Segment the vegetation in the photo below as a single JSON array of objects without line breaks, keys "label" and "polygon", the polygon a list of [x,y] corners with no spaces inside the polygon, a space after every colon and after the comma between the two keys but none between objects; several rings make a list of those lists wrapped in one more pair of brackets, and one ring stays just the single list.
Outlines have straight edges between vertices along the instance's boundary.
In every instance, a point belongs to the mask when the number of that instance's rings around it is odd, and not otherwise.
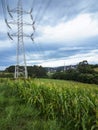
[{"label": "vegetation", "polygon": [[96,72],[97,68],[96,69],[97,65],[95,66],[93,65],[89,65],[87,62],[83,61],[84,62],[80,62],[77,67],[77,69],[69,69],[64,72],[57,72],[52,75],[53,80],[54,79],[58,79],[71,80],[77,81],[81,82],[94,84],[98,84],[98,74],[97,70]]},{"label": "vegetation", "polygon": [[96,85],[82,84],[83,83],[73,82],[63,81],[53,80],[37,79],[31,80],[31,79],[24,81],[26,80],[15,80],[17,81],[6,79],[0,79],[0,129],[5,130],[40,130],[92,130],[97,130],[98,124],[98,86]]},{"label": "vegetation", "polygon": [[[65,71],[64,72],[64,67],[58,67],[51,70],[51,67],[50,69],[42,67],[43,66],[39,66],[33,65],[35,66],[29,66],[27,67],[28,71],[28,76],[31,78],[46,78],[67,80],[79,81],[80,82],[94,84],[98,84],[98,65],[91,65],[87,63],[89,62],[85,61],[80,62],[78,65],[77,65],[70,67],[72,66],[67,66]],[[11,66],[7,68],[6,67],[5,71],[0,72],[0,77],[3,78],[13,78],[14,76],[15,66]],[[22,66],[19,67],[22,69]]]},{"label": "vegetation", "polygon": [[[47,77],[47,73],[46,69],[41,66],[37,66],[36,65],[32,66],[29,66],[27,67],[28,71],[28,76],[32,78],[43,78]],[[8,77],[10,78],[10,77],[14,78],[13,77],[15,70],[15,66],[11,66],[7,68],[6,68],[3,74],[4,75],[5,75],[6,79],[7,77],[7,75],[4,74],[8,73],[9,73]],[[3,76],[1,74],[1,77],[5,77]],[[22,66],[19,67],[22,68]],[[12,74],[13,74],[13,75],[12,76]],[[9,77],[9,75],[10,75],[10,76]]]},{"label": "vegetation", "polygon": [[0,72],[0,78],[13,78],[14,77],[14,73],[2,72]]}]

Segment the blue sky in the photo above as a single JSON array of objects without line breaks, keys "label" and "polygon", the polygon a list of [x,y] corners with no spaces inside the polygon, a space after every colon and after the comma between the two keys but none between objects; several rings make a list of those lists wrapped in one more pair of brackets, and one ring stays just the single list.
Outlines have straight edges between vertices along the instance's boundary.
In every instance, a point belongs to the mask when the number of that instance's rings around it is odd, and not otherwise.
[{"label": "blue sky", "polygon": [[[32,14],[35,20],[35,26],[36,30],[34,36],[34,43],[29,39],[28,38],[24,38],[25,48],[26,53],[27,65],[39,65],[52,67],[57,66],[77,64],[79,62],[85,60],[92,64],[98,64],[98,0],[27,0],[23,0],[23,8],[28,11],[29,11],[32,6],[33,10]],[[11,65],[15,65],[16,63],[16,52],[17,38],[12,41],[8,38],[7,33],[8,32],[13,33],[18,30],[16,26],[12,26],[12,30],[9,29],[6,25],[4,21],[4,15],[10,22],[12,20],[7,12],[5,16],[3,13],[3,10],[1,4],[1,0],[0,3],[0,69],[3,69]],[[11,9],[17,7],[17,1],[19,0],[5,0],[6,5],[8,2]],[[25,26],[23,31],[27,34],[31,34],[33,32],[32,27]],[[31,22],[30,16],[26,15],[25,17],[24,15],[24,21],[29,22]],[[17,19],[15,14],[13,14],[14,18],[15,19],[13,20]]]}]

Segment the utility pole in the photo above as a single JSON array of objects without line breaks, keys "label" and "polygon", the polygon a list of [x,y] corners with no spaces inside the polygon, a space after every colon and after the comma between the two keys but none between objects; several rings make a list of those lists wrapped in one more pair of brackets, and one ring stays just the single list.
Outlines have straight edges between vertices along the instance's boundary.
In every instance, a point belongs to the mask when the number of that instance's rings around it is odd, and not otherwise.
[{"label": "utility pole", "polygon": [[[11,29],[11,26],[9,25],[16,25],[17,27],[17,32],[12,34],[11,35],[8,31],[8,35],[11,40],[13,40],[13,37],[16,37],[17,39],[17,45],[16,58],[17,56],[16,60],[15,73],[14,78],[17,79],[20,77],[27,79],[28,77],[27,67],[26,60],[25,52],[24,41],[24,37],[32,38],[30,39],[33,41],[34,41],[33,37],[35,29],[34,24],[35,24],[35,20],[34,22],[32,14],[33,9],[31,8],[32,9],[28,12],[24,11],[22,3],[22,0],[18,0],[17,7],[14,9],[9,9],[9,6],[7,6],[7,8],[8,12],[12,19],[13,19],[13,17],[12,13],[16,13],[17,15],[17,20],[9,21],[5,20],[6,23],[9,28]],[[30,35],[25,34],[23,28],[25,26],[32,26],[33,28],[33,33]],[[32,22],[31,24],[29,23],[24,23],[23,16],[25,14],[29,14],[31,18]]]}]

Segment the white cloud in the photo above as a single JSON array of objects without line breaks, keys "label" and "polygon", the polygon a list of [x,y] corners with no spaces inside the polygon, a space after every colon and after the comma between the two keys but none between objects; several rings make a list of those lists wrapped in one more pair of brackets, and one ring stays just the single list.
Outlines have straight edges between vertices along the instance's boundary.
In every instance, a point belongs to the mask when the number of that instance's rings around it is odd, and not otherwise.
[{"label": "white cloud", "polygon": [[81,50],[86,48],[82,47],[79,47],[73,46],[75,47],[63,47],[59,48],[59,51],[64,51],[68,50],[66,51],[75,50],[80,50],[81,48]]},{"label": "white cloud", "polygon": [[[70,21],[64,22],[63,21],[60,23],[54,26],[48,25],[45,26],[45,25],[42,26],[40,25],[35,28],[37,28],[36,33],[39,33],[39,35],[35,37],[35,42],[44,43],[65,43],[67,41],[71,41],[70,45],[72,43],[73,45],[72,41],[82,40],[83,39],[91,37],[98,35],[98,23],[97,19],[94,18],[95,14],[91,14],[91,13],[89,14],[80,14],[76,17]],[[0,29],[0,33],[6,33],[8,31],[6,26],[4,22],[4,20],[3,22],[1,19],[0,24],[3,28]],[[24,30],[25,34],[27,34],[31,35],[33,31],[32,27],[30,26],[24,26]],[[15,29],[14,28],[13,32],[16,32],[16,26]],[[27,17],[26,20],[31,18]],[[29,42],[32,42],[29,40],[28,38]],[[78,42],[77,44],[79,44]],[[31,21],[30,22],[31,24]]]},{"label": "white cloud", "polygon": [[0,50],[4,50],[9,48],[10,50],[13,45],[11,41],[7,40],[0,40]]},{"label": "white cloud", "polygon": [[[39,32],[39,35],[36,36],[35,42],[48,44],[53,43],[59,44],[64,43],[67,41],[69,41],[68,43],[68,47],[66,48],[62,48],[62,45],[58,50],[53,50],[47,51],[44,50],[44,55],[47,56],[47,59],[49,54],[51,53],[52,54],[56,51],[59,53],[59,51],[70,50],[83,49],[81,46],[80,48],[76,46],[71,49],[69,46],[76,43],[73,43],[73,41],[82,40],[86,38],[90,38],[94,36],[98,35],[98,23],[97,19],[93,18],[93,14],[80,14],[72,20],[64,23],[65,22],[62,22],[57,25],[53,26],[49,25],[48,26],[42,25],[44,26],[38,26],[38,30],[35,30]],[[27,64],[29,65],[38,64],[44,66],[52,66],[50,67],[65,65],[77,64],[79,62],[83,60],[88,60],[88,62],[93,63],[98,63],[98,50],[95,50],[88,53],[83,54],[79,54],[63,58],[56,59],[54,55],[53,56],[52,59],[48,60],[46,60],[45,59],[41,54],[38,55],[36,51],[35,54],[29,53],[27,56]],[[1,39],[0,42],[0,50],[6,49],[7,48],[11,50],[11,49],[13,45],[16,46],[16,43],[12,42],[6,39],[5,40]],[[0,33],[5,33],[6,35],[7,30],[6,26],[4,22],[0,21],[0,24],[2,28],[0,29]],[[25,33],[29,34],[32,32],[32,28],[27,26],[24,28],[25,32]],[[32,41],[29,39],[25,39],[24,38],[26,47],[32,45]],[[16,61],[16,57],[15,55],[13,57],[13,55],[8,57],[14,64]],[[77,44],[81,44],[81,42],[76,42]],[[28,43],[30,44],[27,44]],[[16,52],[15,53],[16,55]]]},{"label": "white cloud", "polygon": [[7,33],[7,28],[6,24],[4,20],[0,19],[0,33],[2,34],[3,33]]},{"label": "white cloud", "polygon": [[38,64],[43,66],[46,67],[54,67],[66,65],[72,65],[77,64],[82,61],[85,60],[86,60],[90,63],[96,63],[94,64],[98,63],[98,57],[97,59],[98,55],[98,50],[94,50],[88,53],[82,54],[78,54],[71,56],[63,58],[58,59],[54,59],[46,61],[43,61],[45,62]]},{"label": "white cloud", "polygon": [[0,66],[0,70],[5,70],[6,66]]},{"label": "white cloud", "polygon": [[51,42],[58,43],[58,42],[60,43],[68,41],[79,40],[86,38],[92,37],[98,35],[98,26],[97,21],[98,23],[97,19],[92,19],[91,15],[93,14],[81,14],[79,15],[70,21],[69,22],[65,22],[64,24],[64,22],[57,24],[59,25],[53,26],[55,27],[48,25],[49,26],[45,26],[39,27],[39,29],[43,35],[39,37],[37,37],[37,40],[40,42]]}]

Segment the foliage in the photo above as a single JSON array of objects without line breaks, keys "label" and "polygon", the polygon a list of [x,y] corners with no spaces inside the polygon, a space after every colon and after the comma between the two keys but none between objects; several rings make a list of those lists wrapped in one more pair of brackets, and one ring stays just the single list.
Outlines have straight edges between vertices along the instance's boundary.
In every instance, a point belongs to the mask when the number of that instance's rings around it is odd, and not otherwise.
[{"label": "foliage", "polygon": [[4,72],[13,73],[15,72],[15,66],[13,65],[14,66],[10,66],[4,70],[6,71]]},{"label": "foliage", "polygon": [[0,115],[1,119],[0,120],[0,128],[4,130],[8,129],[12,129],[17,130],[15,129],[25,130],[23,129],[30,130],[66,130],[95,130],[98,124],[97,120],[98,116],[98,87],[97,85],[93,85],[83,84],[73,82],[48,80],[41,79],[41,80],[36,79],[34,80],[28,79],[30,80],[20,80],[14,81],[1,79],[0,90],[1,94],[0,95],[0,110],[1,108]]},{"label": "foliage", "polygon": [[87,61],[82,61],[84,62],[80,62],[78,65],[77,70],[81,73],[87,73],[91,74],[94,73],[94,70],[91,65],[89,65]]},{"label": "foliage", "polygon": [[93,67],[94,66],[89,65],[88,63],[83,61],[84,62],[80,62],[77,67],[77,69],[69,69],[64,72],[57,72],[52,75],[53,80],[54,79],[58,79],[71,80],[77,81],[81,82],[94,84],[98,84],[98,72],[95,71]]},{"label": "foliage", "polygon": [[[29,66],[27,67],[28,73],[29,78],[30,77],[37,78],[43,78],[47,77],[47,73],[46,69],[41,66]],[[7,73],[14,73],[15,69],[15,66],[11,66],[5,69],[6,74]],[[19,67],[22,68],[22,66]],[[9,78],[9,75],[8,76]]]},{"label": "foliage", "polygon": [[47,77],[47,73],[46,69],[41,66],[35,66],[35,64],[32,68],[32,66],[28,66],[28,73],[30,77],[43,78]]},{"label": "foliage", "polygon": [[15,74],[11,73],[0,72],[0,78],[9,78],[7,77],[12,78],[15,76],[13,75]]}]

